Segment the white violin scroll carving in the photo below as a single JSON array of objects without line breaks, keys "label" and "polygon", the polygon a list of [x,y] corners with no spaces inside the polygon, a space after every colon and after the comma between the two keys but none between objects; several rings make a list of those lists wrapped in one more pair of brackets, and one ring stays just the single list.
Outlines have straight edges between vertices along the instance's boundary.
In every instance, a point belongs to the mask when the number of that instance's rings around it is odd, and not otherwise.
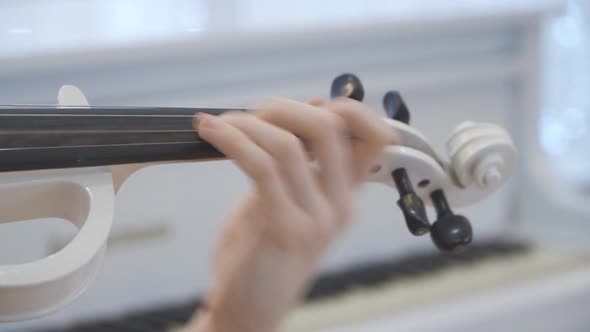
[{"label": "white violin scroll carving", "polygon": [[369,182],[378,182],[396,188],[392,175],[393,171],[400,168],[406,169],[409,178],[416,193],[427,204],[431,204],[430,194],[437,189],[443,189],[450,204],[455,207],[461,207],[468,206],[480,201],[494,192],[510,179],[515,169],[516,157],[516,148],[509,134],[499,126],[487,123],[464,122],[453,131],[447,142],[447,151],[451,160],[447,161],[435,152],[426,138],[414,128],[398,121],[385,119],[401,136],[401,145],[390,146],[385,149],[380,161],[374,168],[374,172],[369,177]]},{"label": "white violin scroll carving", "polygon": [[447,142],[447,148],[451,161],[451,167],[457,180],[461,186],[468,187],[475,182],[482,190],[498,188],[513,174],[516,156],[516,150],[508,133],[503,129],[495,125],[469,122],[465,122],[454,130]]}]

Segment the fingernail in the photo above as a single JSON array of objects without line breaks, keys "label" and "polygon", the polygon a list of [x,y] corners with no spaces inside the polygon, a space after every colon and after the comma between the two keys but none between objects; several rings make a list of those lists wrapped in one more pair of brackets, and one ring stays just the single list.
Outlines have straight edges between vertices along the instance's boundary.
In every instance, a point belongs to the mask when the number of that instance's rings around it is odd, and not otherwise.
[{"label": "fingernail", "polygon": [[326,101],[323,98],[319,97],[315,97],[311,99],[307,102],[307,103],[313,106],[317,107],[321,107],[326,105]]},{"label": "fingernail", "polygon": [[221,124],[222,121],[217,117],[206,113],[198,113],[193,119],[193,127],[196,129],[200,128],[213,129],[218,128]]}]

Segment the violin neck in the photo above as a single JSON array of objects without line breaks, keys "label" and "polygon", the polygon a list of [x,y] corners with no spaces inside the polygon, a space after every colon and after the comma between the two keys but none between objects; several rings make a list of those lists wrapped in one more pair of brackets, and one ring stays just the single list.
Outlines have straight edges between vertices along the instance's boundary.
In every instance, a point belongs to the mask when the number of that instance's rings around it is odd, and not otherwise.
[{"label": "violin neck", "polygon": [[85,107],[50,108],[45,107],[0,107],[0,172],[97,166],[177,160],[198,160],[224,157],[221,153],[199,137],[193,126],[194,115],[198,113],[220,114],[231,109],[163,108]]}]

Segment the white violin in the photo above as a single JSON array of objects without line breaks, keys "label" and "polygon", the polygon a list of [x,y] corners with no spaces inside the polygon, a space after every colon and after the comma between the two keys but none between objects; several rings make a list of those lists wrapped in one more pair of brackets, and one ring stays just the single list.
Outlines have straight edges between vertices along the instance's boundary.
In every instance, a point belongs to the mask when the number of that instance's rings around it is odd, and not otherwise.
[{"label": "white violin", "polygon": [[[58,106],[0,106],[0,224],[40,218],[56,217],[71,221],[78,229],[78,234],[63,249],[47,257],[28,263],[12,265],[0,265],[0,322],[23,320],[43,316],[59,309],[73,300],[86,289],[98,270],[104,253],[113,218],[115,194],[127,177],[140,168],[162,162],[199,161],[223,158],[221,154],[197,135],[192,126],[192,117],[199,112],[218,114],[228,110],[214,109],[139,107],[90,107],[82,92],[74,86],[63,86],[58,93]],[[383,100],[388,117],[384,119],[401,137],[401,144],[386,147],[379,161],[372,169],[368,180],[396,188],[400,195],[398,204],[404,215],[409,230],[415,235],[429,234],[440,250],[458,250],[472,241],[472,227],[465,217],[454,214],[450,208],[473,205],[491,195],[510,178],[515,168],[516,149],[506,130],[492,124],[464,122],[453,131],[447,142],[449,162],[436,154],[425,137],[417,130],[409,126],[409,113],[398,92],[389,92]],[[344,74],[333,81],[332,96],[342,96],[362,100],[364,93],[361,83],[354,75]],[[434,205],[438,219],[431,226],[424,205]]]}]

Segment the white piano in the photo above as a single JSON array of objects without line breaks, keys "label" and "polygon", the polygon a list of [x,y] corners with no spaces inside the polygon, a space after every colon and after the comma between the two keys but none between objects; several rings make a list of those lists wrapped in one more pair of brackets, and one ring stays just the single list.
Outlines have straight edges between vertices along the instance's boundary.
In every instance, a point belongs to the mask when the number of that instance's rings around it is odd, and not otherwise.
[{"label": "white piano", "polygon": [[[366,101],[379,111],[382,96],[388,89],[400,89],[412,114],[412,125],[424,132],[440,153],[451,130],[463,120],[495,122],[510,129],[521,151],[519,173],[508,187],[477,206],[459,211],[471,219],[479,252],[455,259],[438,259],[430,238],[410,235],[395,203],[398,194],[387,188],[369,184],[360,195],[360,208],[353,226],[325,260],[318,275],[342,278],[343,271],[355,271],[387,265],[392,268],[372,287],[366,283],[306,302],[286,322],[284,331],[424,331],[451,331],[472,329],[479,332],[507,330],[533,331],[584,331],[590,318],[590,263],[587,258],[588,215],[565,209],[538,181],[551,178],[536,139],[542,92],[540,81],[544,22],[565,11],[565,1],[552,0],[474,1],[320,1],[303,0],[293,3],[248,0],[200,1],[172,0],[168,6],[149,0],[141,12],[133,1],[105,0],[59,1],[13,3],[0,13],[0,29],[11,32],[0,37],[7,50],[0,50],[0,102],[5,103],[52,103],[60,84],[76,84],[84,90],[93,105],[248,106],[270,95],[306,99],[320,94],[326,98],[332,77],[345,72],[357,73],[366,87]],[[247,181],[228,161],[151,167],[134,175],[119,194],[108,254],[97,280],[77,301],[59,313],[35,321],[0,325],[0,331],[45,331],[97,324],[97,330],[117,331],[117,321],[126,318],[151,322],[166,330],[159,315],[173,315],[176,309],[188,313],[200,294],[210,286],[209,252],[227,208],[246,190]],[[26,247],[18,253],[0,250],[1,263],[33,259],[58,250],[71,238],[73,230],[58,221],[43,221],[37,224],[7,225],[2,228],[0,249],[20,247],[23,232],[27,233]]]}]

